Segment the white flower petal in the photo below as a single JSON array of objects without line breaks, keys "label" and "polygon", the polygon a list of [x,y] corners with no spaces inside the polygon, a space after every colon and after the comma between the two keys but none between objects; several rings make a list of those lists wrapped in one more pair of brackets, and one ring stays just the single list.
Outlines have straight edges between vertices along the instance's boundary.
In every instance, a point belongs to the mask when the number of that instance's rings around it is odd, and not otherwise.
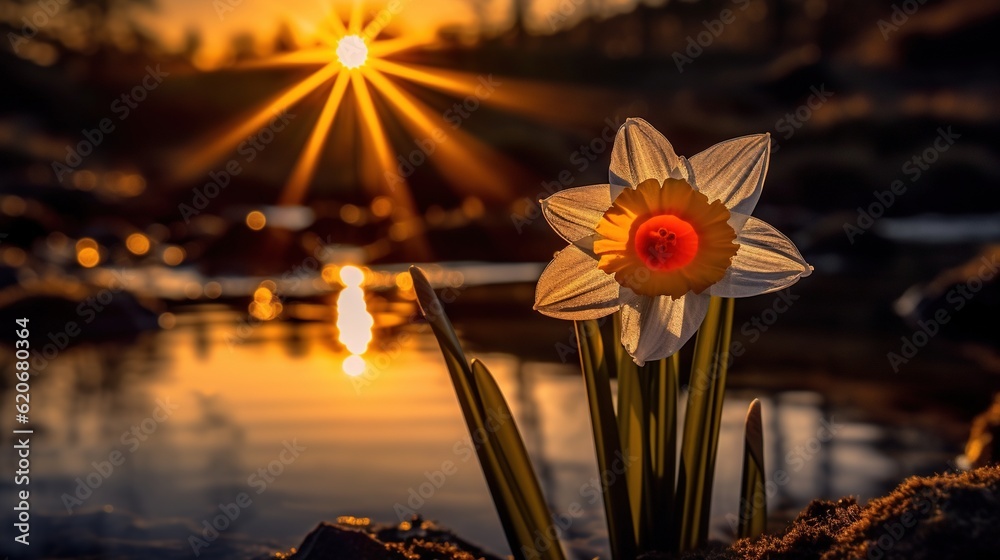
[{"label": "white flower petal", "polygon": [[537,284],[534,309],[545,315],[557,318],[579,320],[594,319],[608,315],[620,308],[619,295],[620,284],[611,276],[596,267],[599,261],[573,244],[559,252],[544,270]]},{"label": "white flower petal", "polygon": [[574,243],[586,237],[593,235],[597,224],[612,204],[611,188],[608,184],[571,188],[558,192],[541,201],[543,215],[553,229],[569,243]]},{"label": "white flower petal", "polygon": [[672,146],[664,136],[643,119],[629,118],[619,129],[613,146],[609,174],[610,185],[625,188],[633,188],[646,179],[655,179],[662,182],[665,178],[688,179],[687,166],[683,158],[677,156]]},{"label": "white flower petal", "polygon": [[678,351],[700,327],[707,313],[710,298],[707,294],[697,295],[690,293],[676,300],[666,296],[651,297],[641,296],[623,298],[621,342],[637,364],[642,365],[648,361],[662,359]]},{"label": "white flower petal", "polygon": [[781,290],[795,283],[798,279],[810,275],[813,269],[803,258],[791,240],[769,224],[756,218],[749,217],[745,225],[738,235],[737,241],[740,247],[723,279],[708,288],[707,292],[713,295],[723,297],[748,297]]},{"label": "white flower petal", "polygon": [[[767,170],[770,151],[770,136],[766,133],[733,139],[717,144],[690,158],[695,188],[707,196],[710,201],[719,199],[733,212],[747,216],[751,215],[760,196]],[[738,233],[744,224],[735,216],[729,222]]]}]

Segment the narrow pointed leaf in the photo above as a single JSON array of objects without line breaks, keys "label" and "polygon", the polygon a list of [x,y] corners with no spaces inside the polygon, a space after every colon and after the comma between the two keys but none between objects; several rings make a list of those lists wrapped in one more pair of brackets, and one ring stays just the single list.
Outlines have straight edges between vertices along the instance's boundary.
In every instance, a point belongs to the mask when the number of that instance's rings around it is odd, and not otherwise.
[{"label": "narrow pointed leaf", "polygon": [[512,419],[509,408],[488,370],[477,361],[470,365],[465,356],[455,332],[438,298],[421,270],[411,266],[410,271],[421,310],[430,325],[442,351],[450,375],[470,434],[483,442],[475,447],[481,467],[514,558],[518,560],[536,559],[551,560],[566,560],[558,542],[535,548],[535,539],[540,535],[554,535],[551,518],[522,440]]},{"label": "narrow pointed leaf", "polygon": [[702,524],[706,516],[703,511],[710,503],[710,497],[705,497],[706,479],[714,474],[709,471],[711,431],[718,429],[718,425],[712,421],[716,390],[719,390],[717,372],[713,366],[715,352],[719,344],[719,337],[722,325],[722,298],[712,297],[707,314],[697,335],[694,350],[686,411],[678,479],[678,546],[680,550],[691,550],[704,544],[708,528]]},{"label": "narrow pointed leaf", "polygon": [[703,543],[707,541],[708,528],[710,521],[710,511],[715,469],[718,453],[718,445],[720,436],[722,415],[728,371],[729,357],[735,300],[731,298],[722,298],[721,323],[718,331],[711,366],[713,373],[712,379],[710,408],[708,416],[707,443],[708,458],[702,494],[701,519],[699,541]]},{"label": "narrow pointed leaf", "polygon": [[641,539],[641,529],[643,522],[642,510],[644,498],[644,457],[648,456],[647,441],[643,424],[646,418],[646,414],[638,367],[621,344],[621,313],[614,314],[614,343],[618,381],[618,402],[617,417],[623,454],[627,457],[636,457],[637,461],[630,461],[626,467],[626,478],[633,525],[635,542],[639,543]]},{"label": "narrow pointed leaf", "polygon": [[655,496],[657,483],[654,473],[654,464],[658,443],[653,433],[654,425],[653,417],[655,400],[655,386],[660,361],[652,361],[638,367],[638,375],[642,404],[642,413],[638,429],[633,430],[632,436],[640,438],[642,453],[636,457],[640,462],[635,466],[641,466],[641,492],[639,505],[638,547],[641,552],[652,550],[651,542],[655,533]]},{"label": "narrow pointed leaf", "polygon": [[[632,514],[626,480],[622,468],[632,458],[622,456],[619,431],[610,392],[610,381],[598,324],[594,320],[574,322],[580,353],[582,369],[588,396],[601,481],[613,560],[635,560],[636,554]],[[609,476],[602,475],[609,472]]]},{"label": "narrow pointed leaf", "polygon": [[749,407],[745,422],[744,450],[738,530],[738,537],[743,538],[755,538],[766,530],[767,513],[763,442],[763,432],[760,401],[755,398]]},{"label": "narrow pointed leaf", "polygon": [[[474,359],[471,363],[476,388],[482,399],[488,418],[486,425],[489,441],[496,450],[498,461],[506,483],[510,487],[520,515],[529,528],[530,542],[521,542],[522,547],[528,545],[530,549],[540,538],[549,539],[551,535],[557,535],[549,510],[522,438],[513,419],[512,414],[494,378],[483,363]],[[560,545],[557,541],[545,543],[550,552],[541,554],[541,558],[562,558]]]},{"label": "narrow pointed leaf", "polygon": [[652,458],[651,465],[651,476],[654,482],[651,486],[651,518],[648,523],[650,534],[648,540],[652,549],[664,551],[674,549],[671,532],[675,495],[676,461],[677,449],[677,404],[679,369],[679,356],[675,354],[658,362],[655,369],[651,393],[652,422],[651,437]]}]

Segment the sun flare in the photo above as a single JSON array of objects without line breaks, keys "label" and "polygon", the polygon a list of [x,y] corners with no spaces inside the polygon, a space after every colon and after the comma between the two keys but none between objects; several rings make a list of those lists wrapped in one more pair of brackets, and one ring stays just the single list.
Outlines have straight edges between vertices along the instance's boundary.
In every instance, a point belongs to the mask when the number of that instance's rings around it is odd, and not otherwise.
[{"label": "sun flare", "polygon": [[357,69],[364,65],[368,57],[368,48],[363,38],[357,35],[346,35],[337,42],[336,54],[339,62],[347,69]]},{"label": "sun flare", "polygon": [[[315,69],[297,82],[285,87],[223,128],[179,153],[174,179],[187,182],[202,176],[283,111],[298,106],[311,117],[295,123],[308,122],[301,149],[291,157],[287,175],[275,202],[281,206],[302,204],[322,162],[329,156],[336,127],[354,127],[356,154],[356,184],[370,197],[388,200],[398,235],[392,241],[405,245],[415,258],[430,258],[429,244],[423,227],[410,227],[422,221],[408,179],[413,169],[425,161],[465,198],[470,197],[496,201],[510,198],[510,187],[498,170],[522,172],[518,163],[460,127],[481,104],[536,118],[563,114],[568,98],[556,88],[448,69],[391,59],[429,44],[428,38],[400,30],[395,22],[403,16],[401,5],[390,4],[379,10],[365,9],[365,0],[352,0],[350,13],[346,22],[333,9],[320,23],[300,22],[300,26],[312,34],[312,43],[293,51],[241,62],[232,70],[245,71],[298,67]],[[414,92],[408,84],[439,92],[460,101],[448,109],[432,106]],[[431,148],[422,148],[430,138]]]}]

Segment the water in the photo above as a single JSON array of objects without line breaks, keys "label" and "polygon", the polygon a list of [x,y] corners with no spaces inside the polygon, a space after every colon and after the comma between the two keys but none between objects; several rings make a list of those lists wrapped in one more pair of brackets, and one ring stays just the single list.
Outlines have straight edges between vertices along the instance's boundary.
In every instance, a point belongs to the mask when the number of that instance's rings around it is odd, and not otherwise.
[{"label": "water", "polygon": [[[377,324],[368,352],[357,345],[358,333],[339,333],[334,310],[318,304],[288,307],[289,316],[312,316],[324,320],[242,323],[247,314],[221,305],[199,305],[177,312],[172,329],[145,334],[129,345],[78,346],[65,351],[32,380],[32,519],[60,518],[95,511],[132,514],[148,524],[174,522],[181,549],[212,520],[228,510],[240,512],[212,548],[240,538],[278,548],[295,547],[318,522],[347,514],[390,523],[414,512],[443,523],[467,539],[502,553],[507,548],[437,346],[425,325],[405,323],[415,304],[380,300],[380,304],[346,306],[361,317],[339,324]],[[774,485],[768,501],[773,512],[793,514],[813,497],[852,494],[870,498],[917,467],[941,460],[943,443],[913,429],[886,427],[866,420],[862,410],[832,408],[821,395],[809,391],[763,394],[767,456]],[[606,544],[586,398],[575,366],[522,360],[507,352],[476,354],[489,366],[508,399],[555,512],[567,513],[578,503],[584,511],[565,532],[572,549],[581,558],[602,554]],[[762,393],[733,390],[726,403],[713,513],[713,534],[721,539],[730,534],[727,516],[736,513],[743,417],[750,399]],[[63,535],[35,533],[35,543],[57,543]],[[3,504],[15,502],[10,479],[4,477]],[[7,379],[13,379],[11,357],[5,353],[1,363]],[[3,415],[2,432],[10,435],[14,420]],[[350,364],[358,354],[365,363],[361,371]],[[4,387],[3,402],[12,402],[11,386]],[[337,341],[344,337],[354,341],[349,349]]]}]

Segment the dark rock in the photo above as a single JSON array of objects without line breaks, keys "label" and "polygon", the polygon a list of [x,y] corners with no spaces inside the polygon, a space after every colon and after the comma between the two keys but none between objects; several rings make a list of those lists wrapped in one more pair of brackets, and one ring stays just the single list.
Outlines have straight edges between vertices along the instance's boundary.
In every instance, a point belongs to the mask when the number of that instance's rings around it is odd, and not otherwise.
[{"label": "dark rock", "polygon": [[314,559],[336,560],[367,559],[407,560],[407,556],[397,551],[391,550],[386,544],[379,541],[370,533],[360,530],[353,529],[322,523],[307,536],[301,547],[291,558],[295,560]]},{"label": "dark rock", "polygon": [[336,524],[322,523],[307,536],[299,549],[288,560],[501,560],[496,556],[492,555],[458,537],[453,533],[419,517],[395,526],[370,524],[367,519],[344,517]]}]

